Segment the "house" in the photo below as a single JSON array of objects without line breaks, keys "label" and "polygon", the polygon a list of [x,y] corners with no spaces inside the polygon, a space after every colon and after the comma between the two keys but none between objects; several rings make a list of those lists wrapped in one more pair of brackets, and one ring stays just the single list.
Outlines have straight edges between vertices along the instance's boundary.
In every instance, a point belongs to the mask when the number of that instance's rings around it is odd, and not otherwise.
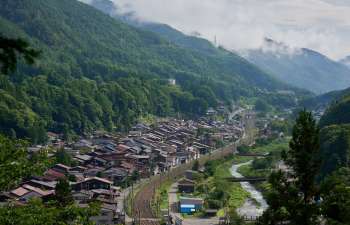
[{"label": "house", "polygon": [[108,204],[104,203],[103,205],[102,203],[100,214],[96,216],[90,217],[90,220],[96,224],[97,225],[113,225],[117,223],[118,216],[117,213],[117,206],[113,204]]},{"label": "house", "polygon": [[191,170],[187,170],[186,172],[185,170],[185,175],[186,179],[190,180],[194,180],[195,175],[199,173],[196,171]]},{"label": "house", "polygon": [[79,162],[80,164],[85,165],[89,163],[90,161],[91,159],[92,161],[92,156],[86,155],[87,154],[82,155],[78,154],[79,155],[76,155],[72,158],[75,158],[73,159]]},{"label": "house", "polygon": [[18,188],[11,191],[10,194],[14,197],[18,199],[22,202],[28,202],[30,199],[35,198],[46,198],[53,195],[54,193],[54,191],[53,190],[47,191],[45,191],[39,188],[26,184],[24,184],[24,185]]},{"label": "house", "polygon": [[203,208],[203,204],[204,202],[202,198],[196,198],[180,197],[179,205],[180,213],[192,214],[192,213],[196,212],[201,209]]},{"label": "house", "polygon": [[43,190],[54,190],[57,183],[56,181],[43,181],[35,179],[32,179],[24,183],[25,184],[38,188],[42,189]]},{"label": "house", "polygon": [[93,167],[88,169],[84,172],[84,175],[87,177],[95,177],[104,171],[104,168],[100,167]]},{"label": "house", "polygon": [[208,116],[216,115],[217,112],[212,108],[209,108],[206,113]]},{"label": "house", "polygon": [[102,172],[101,177],[105,178],[114,182],[114,184],[121,184],[125,179],[128,175],[128,171],[122,168],[111,168]]},{"label": "house", "polygon": [[75,191],[77,192],[72,192],[73,199],[78,203],[87,203],[91,201],[93,194],[91,191]]},{"label": "house", "polygon": [[178,183],[178,188],[179,192],[186,193],[193,193],[195,188],[195,182],[191,180],[184,178],[185,179],[181,179]]},{"label": "house", "polygon": [[46,171],[44,175],[43,179],[49,181],[56,181],[60,179],[64,179],[66,178],[65,174],[52,169],[50,169]]},{"label": "house", "polygon": [[65,174],[67,174],[71,168],[72,167],[67,166],[63,164],[58,164],[54,165],[51,169],[55,170],[55,171]]},{"label": "house", "polygon": [[90,177],[88,178],[87,178],[83,181],[73,184],[73,189],[77,191],[84,190],[102,189],[106,189],[109,190],[113,184],[114,183],[106,179],[97,177]]}]

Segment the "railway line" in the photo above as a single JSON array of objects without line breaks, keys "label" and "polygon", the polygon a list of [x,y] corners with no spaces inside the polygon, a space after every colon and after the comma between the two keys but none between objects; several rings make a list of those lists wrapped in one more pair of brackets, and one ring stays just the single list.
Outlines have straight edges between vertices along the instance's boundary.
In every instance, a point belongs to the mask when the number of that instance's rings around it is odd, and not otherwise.
[{"label": "railway line", "polygon": [[[146,225],[159,225],[160,221],[155,214],[151,206],[155,195],[155,190],[160,186],[163,181],[168,180],[175,182],[182,177],[185,173],[185,171],[191,169],[193,165],[194,161],[179,166],[166,173],[152,177],[148,183],[141,187],[142,188],[138,191],[133,200],[132,211],[132,217],[134,218],[135,224]],[[207,161],[222,158],[231,154],[235,151],[237,143],[235,143],[220,149],[216,150],[210,154],[203,156],[198,160],[201,165],[204,165]]]}]

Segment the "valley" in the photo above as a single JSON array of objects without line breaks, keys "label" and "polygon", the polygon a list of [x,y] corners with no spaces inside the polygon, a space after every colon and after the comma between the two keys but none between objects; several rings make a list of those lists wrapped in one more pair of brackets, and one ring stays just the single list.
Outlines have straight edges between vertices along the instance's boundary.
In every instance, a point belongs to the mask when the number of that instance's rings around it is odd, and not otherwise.
[{"label": "valley", "polygon": [[[116,225],[190,225],[194,224],[223,225],[347,225],[350,217],[350,90],[349,47],[344,40],[347,15],[350,7],[330,1],[317,0],[312,3],[323,9],[298,17],[310,6],[303,2],[297,7],[293,1],[270,2],[228,1],[204,2],[175,0],[167,3],[119,0],[2,0],[0,10],[0,224],[41,225]],[[312,27],[308,18],[319,25]],[[343,21],[341,28],[333,21]]]}]

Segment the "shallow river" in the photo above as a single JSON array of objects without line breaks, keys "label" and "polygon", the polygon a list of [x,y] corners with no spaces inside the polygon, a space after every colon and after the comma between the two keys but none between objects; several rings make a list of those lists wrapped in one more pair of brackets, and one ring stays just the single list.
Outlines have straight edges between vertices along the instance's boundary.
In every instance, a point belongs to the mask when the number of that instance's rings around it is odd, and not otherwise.
[{"label": "shallow river", "polygon": [[[240,183],[243,189],[250,193],[251,199],[247,199],[243,206],[238,209],[237,208],[237,212],[240,216],[254,219],[255,218],[261,216],[264,210],[266,210],[268,206],[266,202],[261,193],[257,190],[256,190],[254,186],[247,182],[242,182]],[[231,171],[232,176],[238,178],[242,178],[243,176],[237,171],[239,167],[246,165],[252,164],[252,160],[248,162],[235,165],[232,166]]]}]

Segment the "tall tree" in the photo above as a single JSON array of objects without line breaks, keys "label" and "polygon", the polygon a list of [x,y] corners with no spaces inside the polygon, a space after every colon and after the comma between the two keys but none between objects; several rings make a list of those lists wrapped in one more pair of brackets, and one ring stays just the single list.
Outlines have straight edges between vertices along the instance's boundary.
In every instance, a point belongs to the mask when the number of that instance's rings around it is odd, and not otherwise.
[{"label": "tall tree", "polygon": [[319,129],[311,113],[304,110],[300,112],[293,130],[293,136],[290,142],[290,149],[282,154],[284,161],[290,170],[273,172],[268,181],[272,184],[272,189],[267,198],[269,206],[268,210],[262,216],[258,224],[267,224],[271,225],[280,224],[311,225],[319,223],[319,207],[316,202],[319,192],[315,181],[320,169],[319,142]]},{"label": "tall tree", "polygon": [[58,204],[59,205],[63,207],[70,205],[73,203],[73,197],[71,193],[71,190],[69,182],[67,179],[60,179],[55,188],[55,198]]},{"label": "tall tree", "polygon": [[[303,201],[305,207],[314,201],[314,197],[316,193],[316,188],[315,179],[318,174],[320,170],[321,163],[319,151],[320,152],[319,128],[316,122],[311,113],[304,110],[300,112],[299,116],[293,129],[293,134],[292,139],[290,142],[290,149],[287,154],[284,154],[284,159],[287,164],[292,168],[292,175],[295,180],[296,184],[299,188],[302,194]],[[309,215],[303,215],[307,217],[305,219],[309,218]]]}]

